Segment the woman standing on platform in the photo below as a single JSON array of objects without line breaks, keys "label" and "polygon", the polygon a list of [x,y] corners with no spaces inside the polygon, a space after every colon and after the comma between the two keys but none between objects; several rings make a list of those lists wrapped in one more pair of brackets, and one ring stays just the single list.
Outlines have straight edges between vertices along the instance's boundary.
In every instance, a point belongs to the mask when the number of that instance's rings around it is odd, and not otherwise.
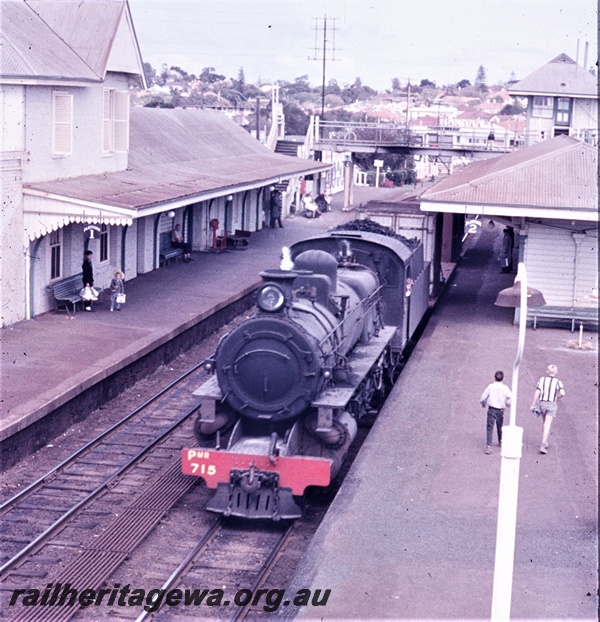
[{"label": "woman standing on platform", "polygon": [[[83,271],[82,279],[84,288],[92,288],[94,284],[94,279],[92,261],[93,251],[87,250],[84,255],[84,260],[82,266],[82,273]],[[87,300],[84,300],[84,307],[85,311],[92,311],[91,299]]]}]

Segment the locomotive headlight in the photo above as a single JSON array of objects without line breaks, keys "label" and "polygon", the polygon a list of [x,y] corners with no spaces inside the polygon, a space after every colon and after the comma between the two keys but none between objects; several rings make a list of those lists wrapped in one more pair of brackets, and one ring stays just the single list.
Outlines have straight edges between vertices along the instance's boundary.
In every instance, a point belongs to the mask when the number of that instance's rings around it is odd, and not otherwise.
[{"label": "locomotive headlight", "polygon": [[266,284],[259,292],[257,298],[257,304],[262,311],[269,312],[275,312],[280,310],[283,306],[285,302],[285,298],[284,294],[280,288],[272,284]]}]

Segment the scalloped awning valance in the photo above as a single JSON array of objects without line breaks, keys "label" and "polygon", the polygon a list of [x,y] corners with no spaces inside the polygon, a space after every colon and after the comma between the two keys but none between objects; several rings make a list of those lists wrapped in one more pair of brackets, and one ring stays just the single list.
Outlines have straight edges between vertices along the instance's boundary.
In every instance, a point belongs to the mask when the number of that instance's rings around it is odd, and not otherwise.
[{"label": "scalloped awning valance", "polygon": [[55,199],[30,196],[25,196],[24,207],[24,228],[26,236],[32,241],[68,225],[72,223],[103,224],[118,226],[132,225],[135,214],[131,211],[108,206],[98,206],[84,205]]}]

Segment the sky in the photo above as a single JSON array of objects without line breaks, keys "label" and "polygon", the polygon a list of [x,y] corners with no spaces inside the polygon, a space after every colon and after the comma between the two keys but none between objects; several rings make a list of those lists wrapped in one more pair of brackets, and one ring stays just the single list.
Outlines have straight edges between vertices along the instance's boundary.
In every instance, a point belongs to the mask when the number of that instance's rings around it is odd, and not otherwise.
[{"label": "sky", "polygon": [[[325,81],[336,80],[340,86],[353,83],[358,76],[363,84],[380,91],[390,89],[393,77],[403,84],[428,79],[439,85],[452,84],[464,79],[474,82],[479,65],[485,68],[488,85],[525,77],[563,52],[583,65],[585,42],[589,42],[588,67],[596,63],[598,21],[596,0],[128,0],[143,59],[158,70],[163,64],[179,66],[189,73],[200,74],[204,68],[211,67],[227,78],[237,78],[241,67],[247,83],[291,82],[305,74],[313,87],[321,86],[323,79],[323,49],[326,48]],[[322,30],[326,22],[327,36]]]}]

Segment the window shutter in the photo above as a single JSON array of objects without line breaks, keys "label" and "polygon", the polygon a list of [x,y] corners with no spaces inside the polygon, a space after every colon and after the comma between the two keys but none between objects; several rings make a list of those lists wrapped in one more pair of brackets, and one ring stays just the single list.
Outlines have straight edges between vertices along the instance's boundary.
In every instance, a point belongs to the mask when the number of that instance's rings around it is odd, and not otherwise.
[{"label": "window shutter", "polygon": [[112,116],[111,112],[112,104],[112,91],[109,89],[105,89],[103,95],[103,152],[111,152],[113,148]]},{"label": "window shutter", "polygon": [[73,96],[67,93],[53,92],[53,116],[52,147],[53,155],[72,155],[73,104]]},{"label": "window shutter", "polygon": [[129,125],[129,95],[127,91],[114,91],[114,151],[128,151]]}]

